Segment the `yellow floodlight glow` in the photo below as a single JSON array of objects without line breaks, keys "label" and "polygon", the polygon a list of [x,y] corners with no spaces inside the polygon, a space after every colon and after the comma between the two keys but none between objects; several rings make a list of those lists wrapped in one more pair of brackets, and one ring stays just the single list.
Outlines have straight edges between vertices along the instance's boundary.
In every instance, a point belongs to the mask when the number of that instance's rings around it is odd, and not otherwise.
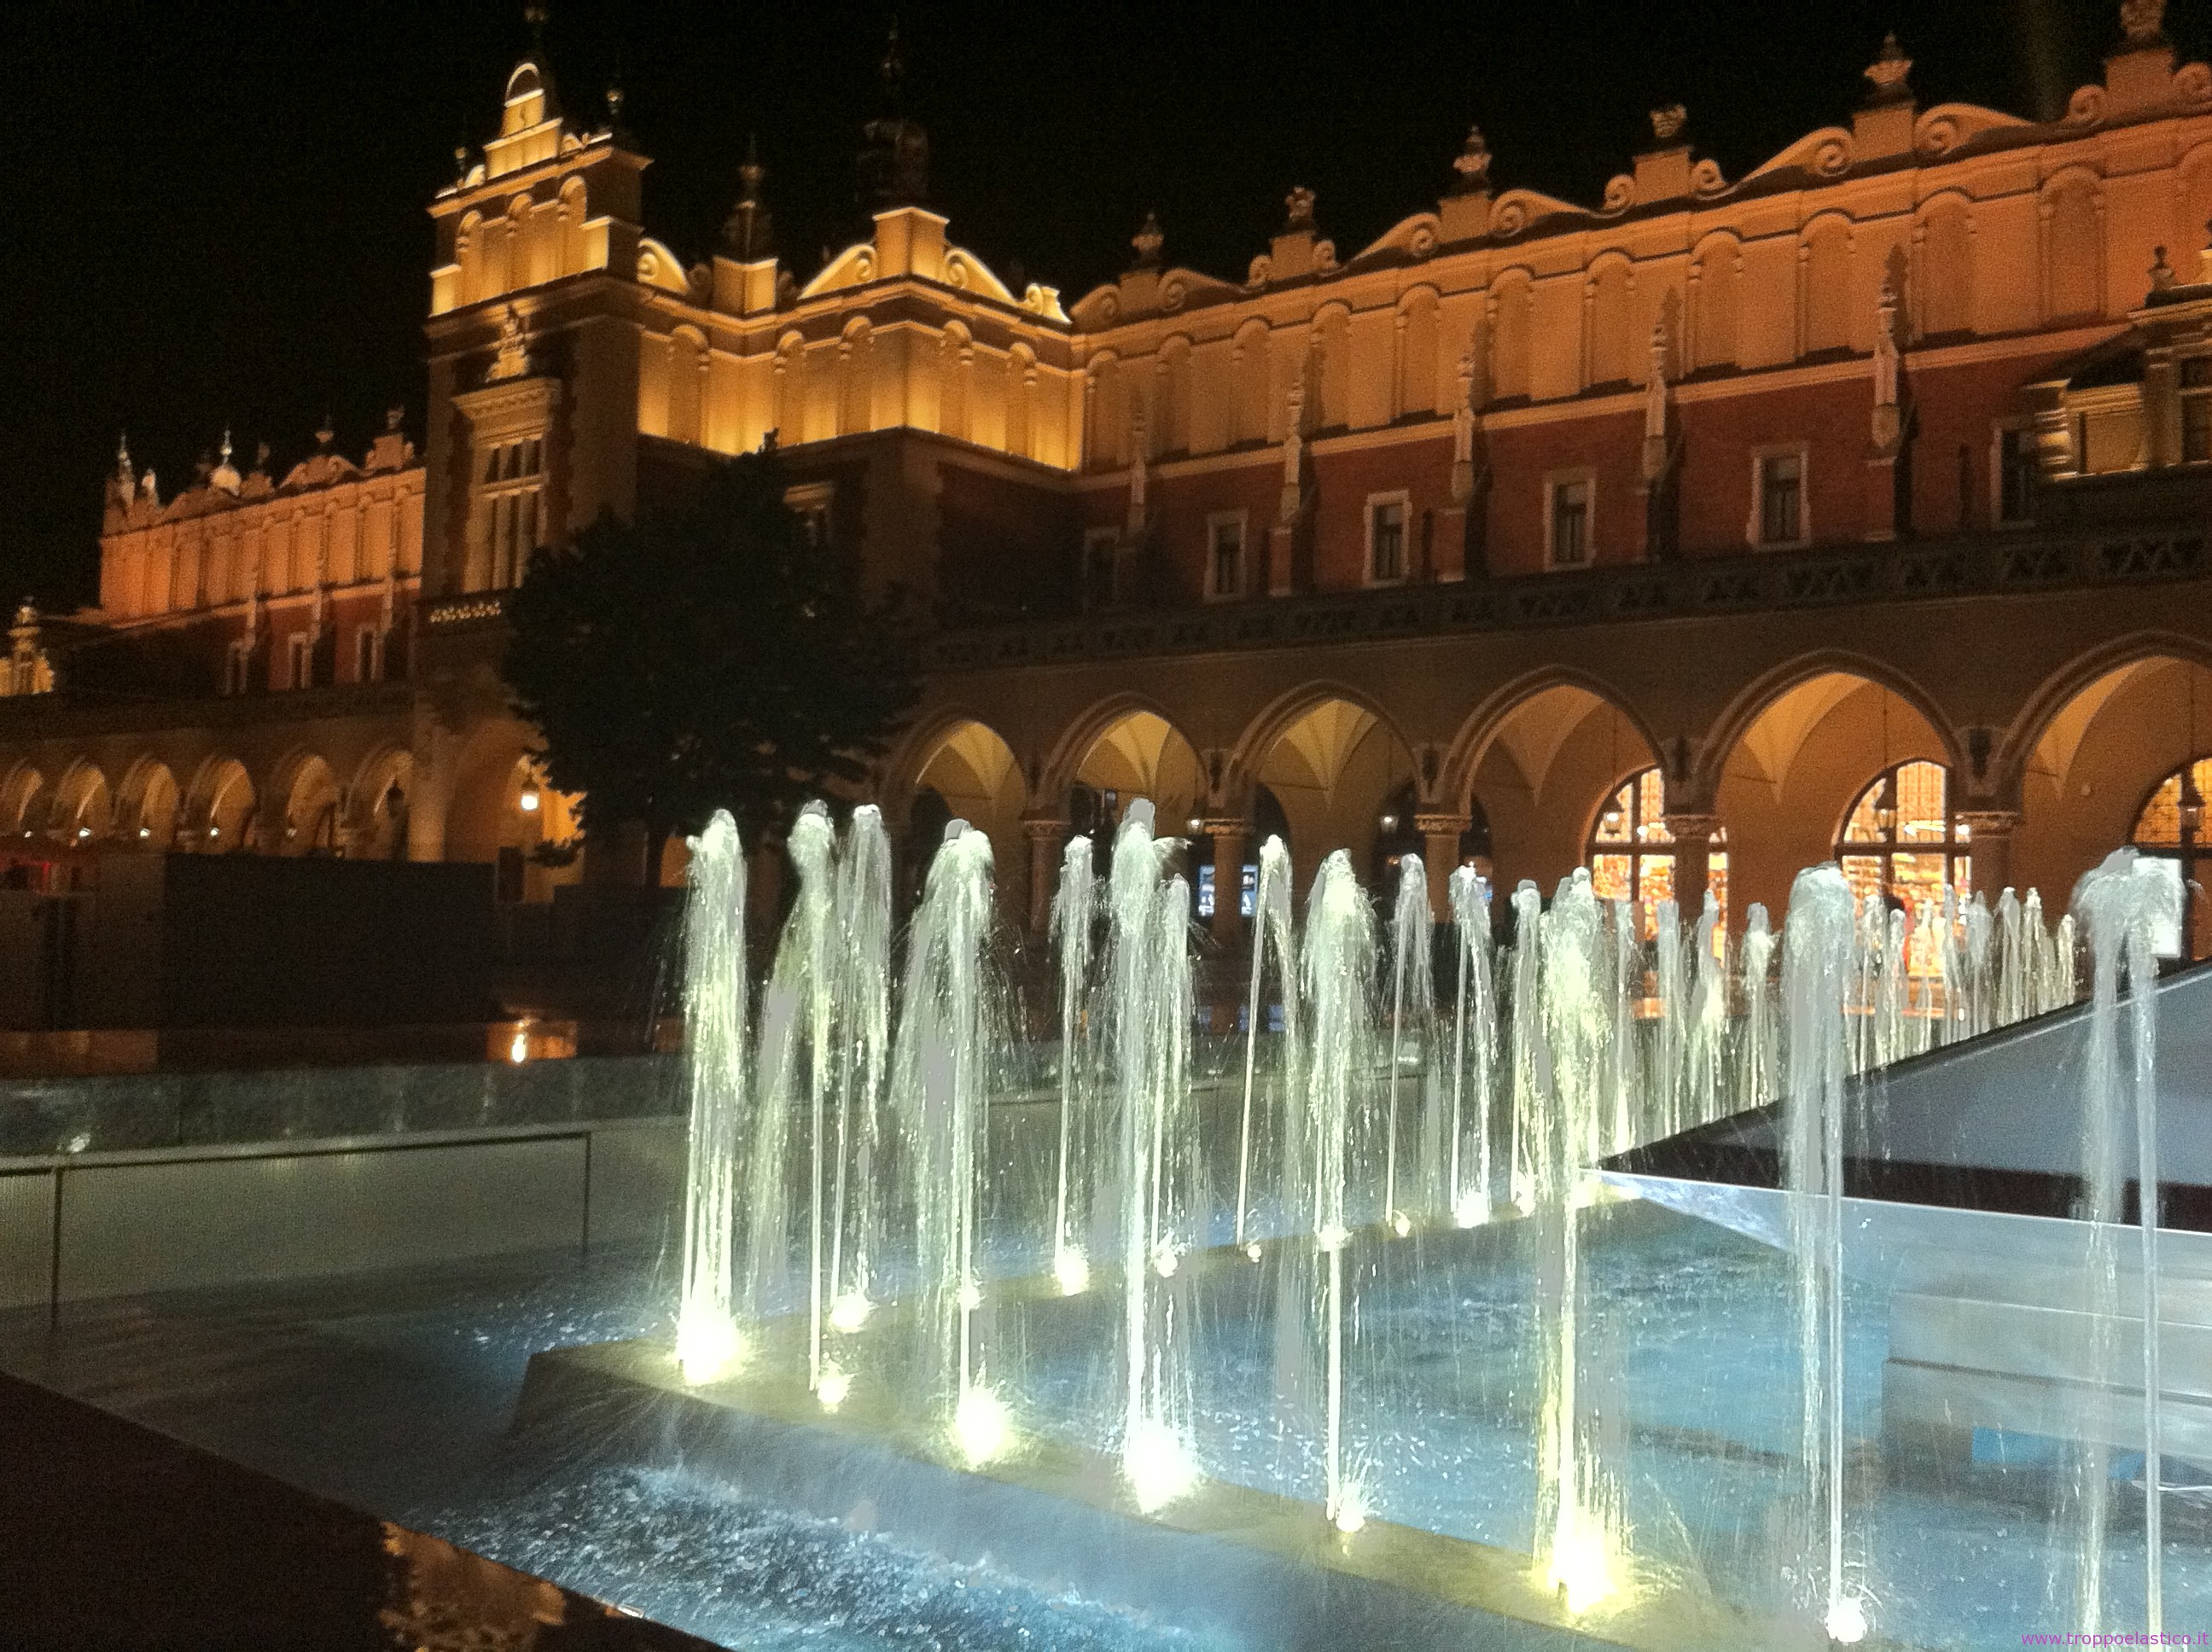
[{"label": "yellow floodlight glow", "polygon": [[966,1390],[957,1405],[952,1427],[953,1439],[969,1466],[977,1467],[1003,1455],[1013,1442],[1012,1429],[1005,1403],[994,1389],[978,1383]]},{"label": "yellow floodlight glow", "polygon": [[1064,1297],[1082,1295],[1090,1286],[1090,1270],[1086,1256],[1081,1250],[1072,1248],[1062,1248],[1056,1253],[1054,1271],[1060,1292]]},{"label": "yellow floodlight glow", "polygon": [[1825,1619],[1825,1627],[1831,1643],[1842,1645],[1856,1644],[1864,1639],[1869,1629],[1869,1622],[1863,1604],[1856,1596],[1839,1596],[1830,1606]]},{"label": "yellow floodlight glow", "polygon": [[684,1381],[694,1387],[712,1382],[733,1371],[741,1362],[744,1345],[735,1323],[724,1315],[695,1311],[680,1321],[676,1343],[676,1357]]},{"label": "yellow floodlight glow", "polygon": [[1133,1425],[1122,1453],[1123,1473],[1139,1512],[1151,1514],[1188,1495],[1198,1484],[1199,1472],[1186,1442],[1172,1427],[1154,1418],[1144,1418]]},{"label": "yellow floodlight glow", "polygon": [[1349,1536],[1363,1529],[1370,1515],[1364,1493],[1357,1485],[1347,1485],[1341,1489],[1336,1508],[1331,1517],[1333,1524],[1338,1532]]},{"label": "yellow floodlight glow", "polygon": [[1584,1614],[1613,1594],[1620,1585],[1602,1527],[1595,1521],[1578,1521],[1571,1533],[1565,1536],[1549,1558],[1547,1576],[1551,1588],[1560,1596],[1567,1612],[1575,1617]]}]

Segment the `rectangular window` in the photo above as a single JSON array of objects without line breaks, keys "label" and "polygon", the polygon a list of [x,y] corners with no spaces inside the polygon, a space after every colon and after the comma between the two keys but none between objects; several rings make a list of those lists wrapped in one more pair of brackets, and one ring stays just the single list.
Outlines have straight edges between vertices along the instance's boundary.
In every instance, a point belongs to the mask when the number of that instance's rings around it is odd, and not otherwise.
[{"label": "rectangular window", "polygon": [[251,677],[251,648],[244,641],[231,644],[227,654],[224,688],[224,692],[228,695],[242,695],[248,691]]},{"label": "rectangular window", "polygon": [[1759,542],[1766,545],[1795,544],[1804,538],[1802,502],[1803,458],[1794,452],[1766,456],[1759,461]]},{"label": "rectangular window", "polygon": [[1407,500],[1402,495],[1370,501],[1369,507],[1370,581],[1377,584],[1395,583],[1405,579]]},{"label": "rectangular window", "polygon": [[1586,567],[1591,561],[1590,514],[1593,483],[1588,477],[1563,477],[1550,483],[1547,516],[1548,563],[1558,569]]},{"label": "rectangular window", "polygon": [[2001,429],[1998,438],[1996,519],[2001,525],[2023,525],[2033,520],[2039,468],[2037,432],[2031,427]]},{"label": "rectangular window", "polygon": [[1244,594],[1244,519],[1241,513],[1234,516],[1210,519],[1206,594],[1215,599],[1232,598]]},{"label": "rectangular window", "polygon": [[474,521],[483,550],[481,564],[485,589],[508,589],[519,584],[526,572],[529,558],[541,543],[544,481],[543,438],[533,436],[505,441],[485,451]]},{"label": "rectangular window", "polygon": [[820,550],[831,548],[833,538],[833,483],[812,483],[793,486],[786,490],[785,503],[798,516],[802,535],[809,545]]},{"label": "rectangular window", "polygon": [[312,686],[312,647],[308,636],[304,634],[296,634],[289,639],[289,683],[295,689]]},{"label": "rectangular window", "polygon": [[363,626],[356,630],[356,681],[365,683],[379,680],[382,674],[382,635],[375,627]]}]

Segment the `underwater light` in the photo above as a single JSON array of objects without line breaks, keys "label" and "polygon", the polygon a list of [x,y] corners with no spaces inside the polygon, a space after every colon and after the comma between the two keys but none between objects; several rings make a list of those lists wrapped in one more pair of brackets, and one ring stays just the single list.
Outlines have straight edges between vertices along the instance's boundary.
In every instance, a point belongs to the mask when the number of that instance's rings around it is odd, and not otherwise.
[{"label": "underwater light", "polygon": [[1249,1260],[1255,1263],[1261,1261],[1262,1255],[1262,1247],[1256,1240],[1246,1245],[1244,1254]]},{"label": "underwater light", "polygon": [[1155,1418],[1143,1418],[1133,1425],[1122,1453],[1122,1469],[1139,1511],[1149,1515],[1189,1494],[1198,1483],[1198,1470],[1185,1442],[1173,1428]]},{"label": "underwater light", "polygon": [[1863,1603],[1854,1596],[1840,1596],[1831,1604],[1825,1620],[1825,1628],[1832,1643],[1843,1645],[1855,1644],[1864,1639],[1869,1627],[1867,1615]]},{"label": "underwater light", "polygon": [[1409,1235],[1412,1224],[1409,1217],[1401,1212],[1395,1212],[1391,1218],[1391,1226],[1396,1236],[1402,1238]]},{"label": "underwater light", "polygon": [[983,1297],[980,1285],[972,1280],[962,1285],[958,1293],[958,1305],[963,1310],[972,1311],[981,1306]]},{"label": "underwater light", "polygon": [[1453,1215],[1455,1224],[1463,1230],[1484,1224],[1489,1218],[1489,1200],[1481,1192],[1471,1192],[1463,1195],[1454,1208]]},{"label": "underwater light", "polygon": [[1172,1278],[1178,1268],[1181,1252],[1179,1248],[1170,1241],[1162,1241],[1155,1246],[1152,1259],[1153,1269],[1161,1278]]},{"label": "underwater light", "polygon": [[1340,1533],[1349,1535],[1363,1529],[1367,1521],[1368,1513],[1363,1493],[1355,1486],[1347,1485],[1342,1490],[1336,1507],[1331,1517],[1332,1523]]},{"label": "underwater light", "polygon": [[955,1442],[971,1467],[980,1466],[1002,1455],[1012,1443],[1012,1435],[1005,1404],[994,1390],[979,1384],[968,1389],[957,1403],[952,1425]]},{"label": "underwater light", "polygon": [[1563,1538],[1550,1557],[1547,1578],[1570,1614],[1580,1616],[1613,1593],[1618,1585],[1602,1530],[1584,1527]]},{"label": "underwater light", "polygon": [[1061,1296],[1067,1297],[1080,1295],[1087,1290],[1090,1283],[1090,1272],[1087,1258],[1082,1251],[1073,1248],[1061,1248],[1055,1256],[1054,1272]]},{"label": "underwater light", "polygon": [[514,1064],[524,1064],[529,1058],[529,1045],[527,1032],[518,1029],[511,1042],[508,1053],[510,1061]]},{"label": "underwater light", "polygon": [[1324,1254],[1332,1253],[1341,1249],[1350,1238],[1349,1230],[1341,1223],[1330,1223],[1322,1227],[1316,1236],[1319,1248]]},{"label": "underwater light", "polygon": [[824,1410],[836,1412],[849,1395],[852,1380],[850,1376],[834,1365],[824,1365],[817,1387],[817,1395]]},{"label": "underwater light", "polygon": [[726,1316],[696,1311],[680,1321],[676,1341],[676,1357],[684,1381],[694,1386],[714,1382],[738,1365],[743,1346],[736,1325]]},{"label": "underwater light", "polygon": [[832,1327],[841,1333],[852,1333],[862,1328],[872,1313],[873,1303],[860,1291],[841,1294],[833,1303],[829,1321]]}]

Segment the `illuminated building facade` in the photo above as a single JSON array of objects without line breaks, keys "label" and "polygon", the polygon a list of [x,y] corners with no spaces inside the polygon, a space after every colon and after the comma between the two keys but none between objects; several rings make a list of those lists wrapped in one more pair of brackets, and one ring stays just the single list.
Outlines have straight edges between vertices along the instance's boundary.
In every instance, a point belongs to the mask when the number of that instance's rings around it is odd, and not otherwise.
[{"label": "illuminated building facade", "polygon": [[[1607,891],[1648,902],[1703,884],[1739,923],[1753,901],[1779,912],[1796,868],[1832,856],[1902,900],[2036,884],[2055,904],[2106,850],[2135,840],[2180,872],[2197,865],[2212,724],[2212,69],[2176,63],[2154,0],[2129,0],[2105,74],[2047,125],[1965,104],[1921,107],[1894,41],[1869,65],[1864,104],[1736,179],[1698,155],[1682,109],[1654,111],[1651,142],[1591,207],[1492,183],[1487,145],[1471,131],[1434,206],[1342,252],[1308,190],[1243,273],[1179,268],[1149,220],[1121,277],[1078,299],[1001,282],[927,204],[926,135],[902,118],[869,128],[879,194],[869,233],[803,281],[776,253],[763,171],[750,162],[719,247],[688,262],[643,228],[637,155],[614,111],[593,131],[565,117],[535,58],[509,78],[500,130],[434,203],[427,408],[419,454],[392,428],[358,466],[325,448],[278,482],[221,465],[168,501],[123,459],[111,486],[98,624],[161,641],[191,685],[124,706],[72,684],[0,708],[0,831],[15,855],[58,864],[78,841],[502,860],[509,896],[538,901],[569,877],[637,875],[635,844],[593,843],[580,873],[534,866],[523,852],[567,830],[564,803],[535,784],[495,673],[505,598],[534,546],[679,488],[707,455],[779,445],[798,508],[870,578],[918,591],[935,615],[924,705],[884,764],[878,791],[918,851],[957,813],[993,836],[1009,917],[1041,926],[1063,841],[1141,793],[1195,835],[1201,914],[1231,944],[1256,836],[1284,832],[1304,878],[1335,847],[1371,875],[1418,850],[1435,877],[1472,856],[1506,885],[1590,864]],[[39,678],[20,619],[11,685]]]}]

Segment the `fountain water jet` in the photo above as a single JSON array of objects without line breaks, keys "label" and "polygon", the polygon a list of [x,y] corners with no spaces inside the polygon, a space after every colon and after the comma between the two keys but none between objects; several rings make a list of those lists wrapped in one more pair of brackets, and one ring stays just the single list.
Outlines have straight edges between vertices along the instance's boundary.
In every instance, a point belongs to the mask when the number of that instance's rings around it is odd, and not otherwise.
[{"label": "fountain water jet", "polygon": [[[1457,943],[1457,957],[1448,1202],[1454,1221],[1461,1227],[1474,1227],[1489,1220],[1493,1190],[1492,1138],[1498,1039],[1489,886],[1471,866],[1454,870],[1448,886]],[[1471,1078],[1474,1103],[1471,1133],[1465,1102]],[[1474,1150],[1471,1177],[1466,1162],[1470,1133]]]},{"label": "fountain water jet", "polygon": [[676,1341],[676,1355],[687,1382],[711,1382],[737,1364],[741,1351],[736,1316],[735,1197],[745,1089],[745,866],[734,820],[719,811],[691,841],[691,887],[686,920],[686,1012],[690,1037],[690,1102],[682,1284]]},{"label": "fountain water jet", "polygon": [[1855,1641],[1865,1633],[1865,1606],[1845,1586],[1844,1548],[1843,1170],[1847,1044],[1845,1005],[1856,940],[1869,933],[1866,923],[1854,923],[1852,893],[1839,868],[1827,865],[1802,872],[1793,887],[1784,932],[1783,969],[1788,1024],[1787,1084],[1784,1104],[1784,1175],[1796,1268],[1802,1412],[1802,1449],[1810,1503],[1825,1497],[1826,1527],[1821,1620],[1833,1640]]}]

